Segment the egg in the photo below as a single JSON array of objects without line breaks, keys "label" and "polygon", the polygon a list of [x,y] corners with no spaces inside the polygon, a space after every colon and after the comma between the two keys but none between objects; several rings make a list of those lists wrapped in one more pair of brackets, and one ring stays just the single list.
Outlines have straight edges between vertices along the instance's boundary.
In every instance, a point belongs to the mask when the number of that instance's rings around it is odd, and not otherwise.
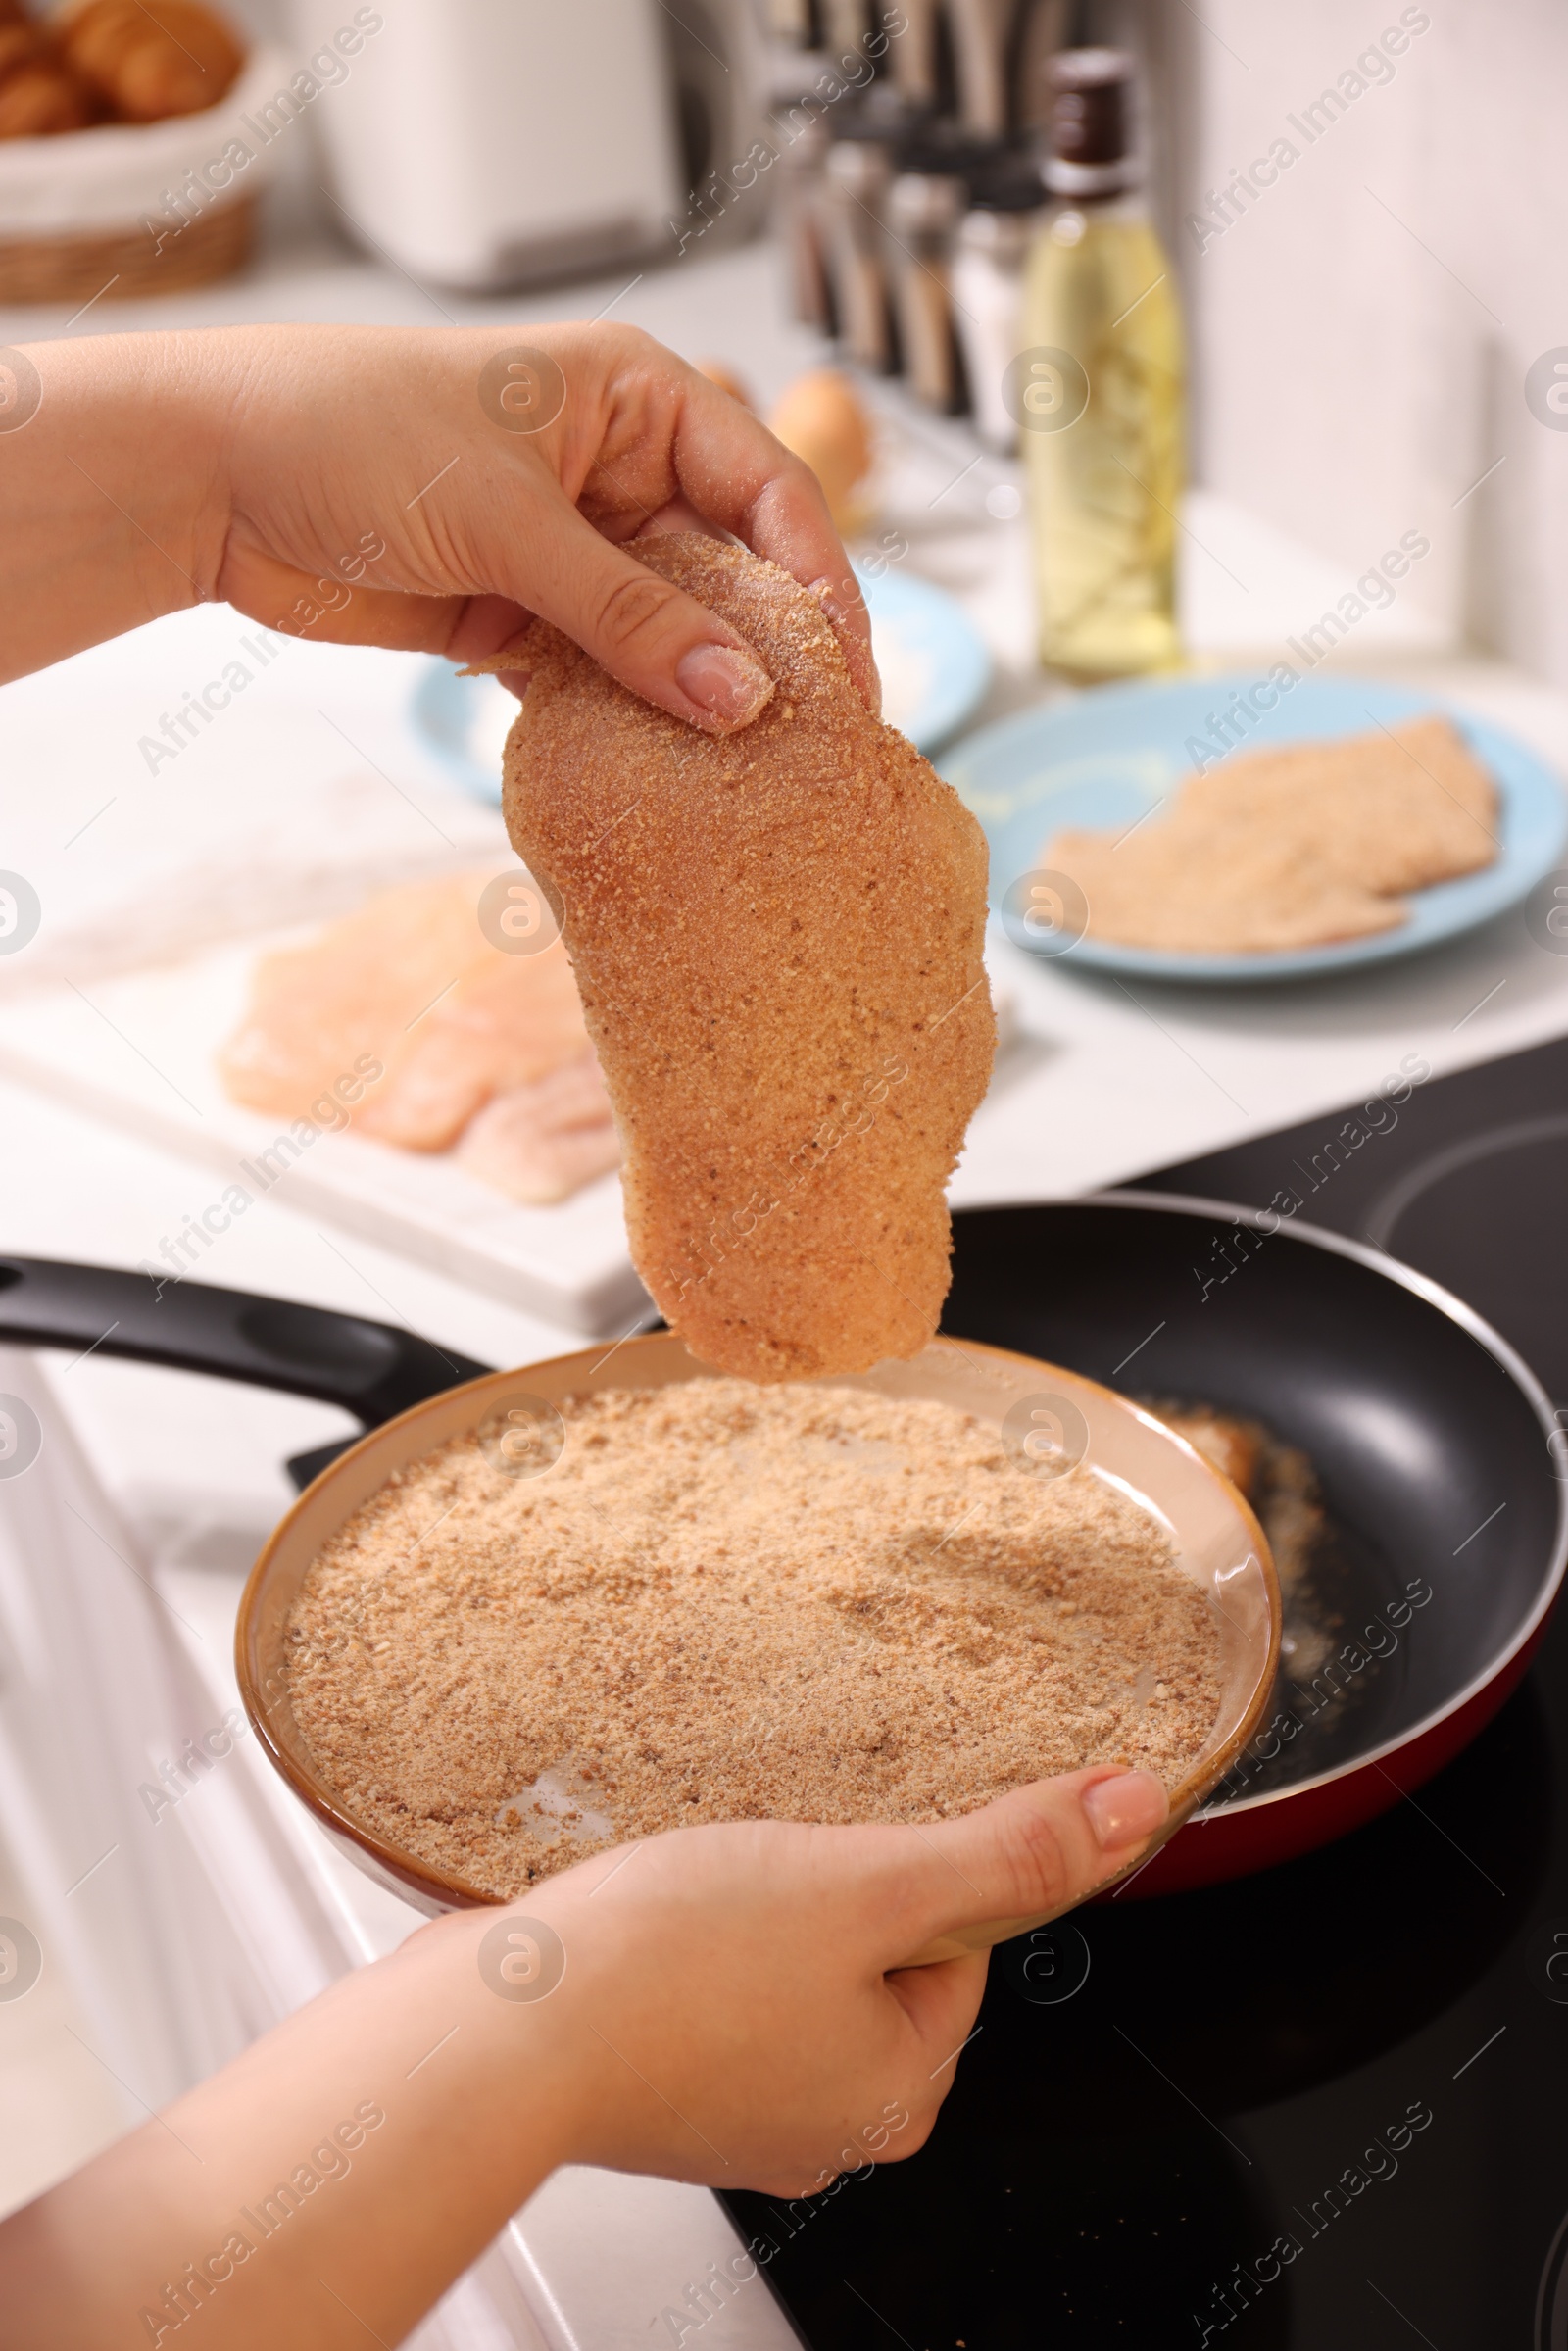
[{"label": "egg", "polygon": [[777,438],[810,466],[824,490],[835,522],[843,533],[864,525],[870,506],[861,487],[872,466],[874,451],[870,417],[851,379],[838,369],[823,368],[805,373],[784,392],[768,421]]}]

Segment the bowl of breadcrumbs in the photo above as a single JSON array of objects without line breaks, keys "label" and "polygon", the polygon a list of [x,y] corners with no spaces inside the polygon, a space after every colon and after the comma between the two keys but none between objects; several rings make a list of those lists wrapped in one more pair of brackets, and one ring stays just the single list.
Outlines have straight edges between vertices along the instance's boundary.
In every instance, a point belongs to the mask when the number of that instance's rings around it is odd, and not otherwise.
[{"label": "bowl of breadcrumbs", "polygon": [[[361,1867],[429,1911],[506,1901],[587,1856],[684,1825],[748,1818],[921,1824],[961,1814],[1037,1778],[1109,1761],[1157,1771],[1169,1789],[1171,1835],[1238,1755],[1256,1725],[1277,1671],[1281,1597],[1266,1541],[1242,1496],[1194,1447],[1149,1411],[1070,1372],[988,1347],[946,1339],[864,1375],[764,1387],[709,1372],[669,1334],[469,1382],[378,1428],[329,1466],[284,1518],[251,1574],[236,1633],[239,1686],[261,1743],[291,1788]],[[1042,1921],[1000,1920],[965,1936],[979,1948]]]}]

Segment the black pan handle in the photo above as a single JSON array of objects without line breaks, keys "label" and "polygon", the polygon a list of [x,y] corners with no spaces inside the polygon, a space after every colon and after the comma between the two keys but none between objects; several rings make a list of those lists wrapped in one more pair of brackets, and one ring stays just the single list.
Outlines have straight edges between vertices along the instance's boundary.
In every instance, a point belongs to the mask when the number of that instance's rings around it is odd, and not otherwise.
[{"label": "black pan handle", "polygon": [[224,1377],[343,1406],[369,1428],[492,1367],[444,1350],[406,1330],[330,1310],[196,1283],[107,1268],[19,1257],[0,1257],[0,1342],[118,1356]]}]

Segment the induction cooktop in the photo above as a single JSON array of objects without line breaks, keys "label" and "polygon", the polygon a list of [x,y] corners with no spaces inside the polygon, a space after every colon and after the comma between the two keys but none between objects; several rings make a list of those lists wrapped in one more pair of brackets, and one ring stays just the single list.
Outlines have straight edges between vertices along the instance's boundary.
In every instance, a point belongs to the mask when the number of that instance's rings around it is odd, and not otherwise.
[{"label": "induction cooktop", "polygon": [[[788,2207],[753,2194],[727,2199],[740,2229],[778,2247],[763,2275],[810,2351],[1568,2351],[1568,1611],[1560,1612],[1517,1693],[1471,1748],[1418,1793],[1349,1838],[1246,1882],[1137,1903],[1102,1903],[996,1953],[975,2038],[926,2149],[908,2161],[844,2179],[829,2195]],[[1144,1178],[1138,1188],[1265,1207],[1288,1191],[1310,1221],[1400,1257],[1461,1296],[1514,1344],[1558,1404],[1568,1400],[1568,1039],[1443,1079],[1413,1079],[1395,1119],[1357,1117],[1361,1104]]]}]

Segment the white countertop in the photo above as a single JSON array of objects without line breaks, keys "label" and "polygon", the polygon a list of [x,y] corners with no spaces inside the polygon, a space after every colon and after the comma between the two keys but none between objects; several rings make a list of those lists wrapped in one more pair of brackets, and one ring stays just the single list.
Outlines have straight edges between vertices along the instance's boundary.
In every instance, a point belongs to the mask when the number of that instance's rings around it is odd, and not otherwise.
[{"label": "white countertop", "polygon": [[[390,870],[495,842],[495,816],[461,799],[416,749],[401,718],[409,666],[401,658],[296,646],[175,768],[148,777],[136,742],[241,629],[230,612],[183,614],[0,692],[0,864],[37,874],[55,935],[105,969],[146,929],[199,927],[208,894],[251,891],[255,919],[275,922],[296,871],[326,904],[349,857]],[[1568,1032],[1568,961],[1534,948],[1516,914],[1434,954],[1326,982],[1243,989],[1122,988],[995,944],[994,971],[1015,999],[1019,1032],[976,1119],[952,1197],[960,1204],[1076,1194],[1362,1098],[1412,1053],[1441,1072]],[[91,1358],[50,1378],[147,1557],[207,1622],[216,1655],[240,1573],[289,1494],[281,1458],[347,1428],[328,1408]],[[0,1249],[133,1266],[207,1195],[205,1167],[0,1081],[5,1182]],[[579,1338],[292,1209],[280,1184],[203,1259],[202,1278],[397,1320],[488,1363],[520,1363],[581,1344]],[[724,2225],[698,2192],[566,2175],[530,2208],[532,2299],[545,2334],[564,2347],[647,2339],[663,2295],[662,2244],[713,2259]],[[987,716],[1034,698],[1023,526],[988,517],[984,494],[1016,478],[1006,464],[974,456],[958,427],[906,421],[890,397],[883,528],[908,541],[907,563],[965,598],[1000,663]],[[242,285],[106,316],[105,327],[269,317],[463,322],[591,315],[618,286],[501,303],[439,301],[320,240],[284,241]],[[1266,653],[1347,585],[1318,558],[1218,501],[1195,497],[1187,512],[1185,591],[1190,638],[1206,666]],[[782,322],[772,256],[759,248],[687,263],[620,291],[615,309],[695,356],[729,360],[768,398],[820,354],[812,336]],[[1426,684],[1518,731],[1568,773],[1568,700],[1500,667],[1452,656],[1418,612],[1397,607],[1368,620],[1354,648],[1358,665]],[[793,2339],[760,2286],[703,2330],[716,2349]],[[60,330],[53,318],[0,313],[0,343]],[[603,2261],[595,2248],[612,2227],[622,2255]],[[0,977],[7,994],[24,977],[20,956]],[[340,839],[320,838],[321,818],[337,811]]]}]

